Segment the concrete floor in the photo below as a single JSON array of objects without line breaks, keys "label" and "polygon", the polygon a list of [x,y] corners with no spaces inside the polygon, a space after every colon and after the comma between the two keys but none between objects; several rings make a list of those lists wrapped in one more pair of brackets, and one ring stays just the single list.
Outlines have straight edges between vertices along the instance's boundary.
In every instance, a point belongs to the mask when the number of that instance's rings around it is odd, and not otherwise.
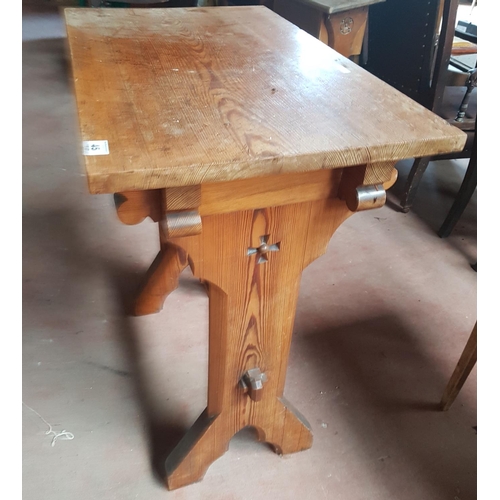
[{"label": "concrete floor", "polygon": [[[64,51],[64,30],[57,11],[24,6],[23,77],[23,330],[23,448],[24,500],[111,499],[170,499],[265,500],[269,499],[416,500],[468,500],[476,498],[476,369],[447,413],[435,409],[476,319],[476,275],[469,265],[476,260],[476,200],[475,196],[451,237],[443,241],[436,235],[463,177],[467,161],[435,162],[428,168],[413,211],[406,215],[395,210],[411,161],[399,163],[400,179],[389,193],[389,203],[382,209],[355,215],[342,226],[332,240],[326,255],[307,268],[303,276],[285,394],[312,424],[315,440],[311,450],[280,458],[245,431],[233,438],[228,452],[211,466],[203,482],[168,493],[155,471],[158,463],[205,407],[207,362],[207,299],[199,283],[186,272],[160,314],[138,318],[128,317],[124,311],[137,285],[158,250],[157,231],[152,221],[129,227],[117,221],[111,196],[89,196],[80,162],[75,110]],[[58,431],[73,432],[74,440],[57,440],[52,448],[47,426],[34,410]]]}]

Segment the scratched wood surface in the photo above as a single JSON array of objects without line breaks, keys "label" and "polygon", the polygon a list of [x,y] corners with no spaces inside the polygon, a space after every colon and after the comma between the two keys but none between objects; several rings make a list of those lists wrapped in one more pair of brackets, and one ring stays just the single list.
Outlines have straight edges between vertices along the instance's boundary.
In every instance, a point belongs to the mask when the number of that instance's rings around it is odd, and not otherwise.
[{"label": "scratched wood surface", "polygon": [[463,149],[465,135],[411,100],[265,7],[242,7],[154,9],[65,9],[65,15],[82,140],[109,140],[109,155],[84,157],[91,193],[99,193],[161,188],[255,177],[273,174],[335,168],[373,162],[436,154]]}]

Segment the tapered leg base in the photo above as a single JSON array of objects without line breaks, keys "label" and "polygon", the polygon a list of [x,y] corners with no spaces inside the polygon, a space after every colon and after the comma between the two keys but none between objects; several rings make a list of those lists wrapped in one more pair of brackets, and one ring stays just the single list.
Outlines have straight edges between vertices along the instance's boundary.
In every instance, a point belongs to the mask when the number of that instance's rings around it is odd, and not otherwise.
[{"label": "tapered leg base", "polygon": [[[307,449],[312,446],[312,433],[308,422],[282,398],[267,402],[249,403],[249,397],[244,395],[243,408],[237,407],[232,410],[227,410],[214,417],[209,416],[207,409],[203,412],[195,423],[179,443],[166,460],[166,483],[169,490],[176,489],[200,481],[204,476],[210,465],[227,451],[231,438],[239,431],[245,427],[255,427],[259,441],[269,443],[278,455],[293,453]],[[257,405],[266,405],[267,409],[260,407],[258,412],[250,411],[249,419],[244,418],[245,408]],[[274,419],[269,419],[268,415],[274,415]]]}]

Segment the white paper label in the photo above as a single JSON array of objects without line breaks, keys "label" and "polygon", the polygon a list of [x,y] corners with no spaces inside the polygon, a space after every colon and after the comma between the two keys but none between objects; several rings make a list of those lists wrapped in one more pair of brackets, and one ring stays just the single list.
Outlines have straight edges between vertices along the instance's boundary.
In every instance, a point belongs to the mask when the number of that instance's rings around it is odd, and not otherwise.
[{"label": "white paper label", "polygon": [[83,141],[83,155],[89,156],[98,155],[108,155],[109,153],[108,140],[99,140],[97,141]]}]

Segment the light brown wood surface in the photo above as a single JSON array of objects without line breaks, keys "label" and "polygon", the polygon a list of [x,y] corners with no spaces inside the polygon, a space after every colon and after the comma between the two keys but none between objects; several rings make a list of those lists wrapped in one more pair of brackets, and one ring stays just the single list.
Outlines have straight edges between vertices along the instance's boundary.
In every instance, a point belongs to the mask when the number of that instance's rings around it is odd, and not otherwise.
[{"label": "light brown wood surface", "polygon": [[347,171],[343,169],[327,170],[289,174],[204,184],[196,186],[181,187],[144,191],[132,191],[116,194],[115,200],[118,217],[125,224],[138,224],[149,216],[155,223],[161,220],[166,212],[195,210],[202,216],[252,209],[268,206],[278,206],[295,203],[323,199],[336,196],[335,188],[343,175],[343,186],[349,185],[345,196],[354,196],[357,187],[368,185],[382,185],[386,191],[394,184],[397,178],[397,170],[393,167],[395,162],[384,162],[368,165],[361,165]]},{"label": "light brown wood surface", "polygon": [[462,149],[465,143],[465,135],[438,117],[263,6],[244,7],[148,9],[66,9],[65,13],[82,140],[108,140],[109,155],[84,157],[90,192],[109,193],[201,184],[278,174],[326,169],[449,152]]}]

